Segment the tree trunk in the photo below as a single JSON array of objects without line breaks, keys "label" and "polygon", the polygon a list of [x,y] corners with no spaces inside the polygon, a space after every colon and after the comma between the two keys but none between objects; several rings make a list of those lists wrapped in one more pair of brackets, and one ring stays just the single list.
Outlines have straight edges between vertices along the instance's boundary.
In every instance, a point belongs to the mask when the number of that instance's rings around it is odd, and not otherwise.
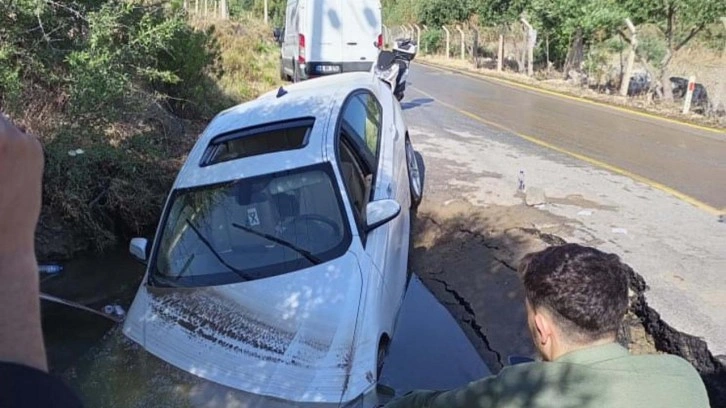
[{"label": "tree trunk", "polygon": [[545,35],[546,52],[546,56],[547,72],[549,75],[551,66],[550,57],[550,53],[549,38],[549,34]]},{"label": "tree trunk", "polygon": [[628,27],[631,32],[631,45],[627,63],[625,70],[622,76],[620,87],[620,96],[627,96],[627,92],[629,87],[630,79],[632,74],[632,70],[635,58],[638,44],[637,36],[635,27],[632,23],[630,19],[626,19],[626,23]]},{"label": "tree trunk", "polygon": [[523,44],[522,42],[523,47],[521,47],[521,52],[518,52],[518,72],[520,73],[524,73],[526,69],[526,65],[527,45],[527,40],[526,35],[525,33]]},{"label": "tree trunk", "polygon": [[674,101],[670,79],[668,72],[668,66],[672,58],[673,54],[673,50],[667,50],[666,54],[661,62],[660,74],[660,78],[662,90],[662,97],[664,101],[671,103]]},{"label": "tree trunk", "polygon": [[572,41],[568,53],[566,61],[564,68],[564,78],[567,79],[569,78],[569,71],[572,70],[580,71],[582,65],[584,52],[583,51],[584,47],[582,31],[580,28],[578,28]]},{"label": "tree trunk", "polygon": [[536,31],[529,23],[525,18],[521,18],[521,21],[525,27],[526,31],[525,40],[526,49],[527,71],[527,75],[531,77],[533,76],[534,48],[536,41]]}]

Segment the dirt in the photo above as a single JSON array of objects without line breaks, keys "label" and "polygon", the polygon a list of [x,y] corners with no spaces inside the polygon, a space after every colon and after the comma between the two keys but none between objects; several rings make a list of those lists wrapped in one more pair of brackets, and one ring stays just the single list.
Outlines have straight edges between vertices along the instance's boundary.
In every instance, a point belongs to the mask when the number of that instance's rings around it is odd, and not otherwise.
[{"label": "dirt", "polygon": [[[517,271],[518,261],[527,253],[566,242],[561,237],[570,228],[565,219],[526,205],[506,206],[474,206],[465,201],[453,200],[442,203],[425,202],[419,210],[414,225],[412,267],[429,289],[459,322],[465,333],[492,371],[496,372],[507,364],[507,357],[512,355],[535,356],[526,324],[523,290]],[[671,353],[686,358],[698,369],[707,385],[713,406],[726,406],[726,369],[710,352],[702,340],[679,332],[667,325],[645,301],[646,282],[636,272],[631,270],[631,305],[618,334],[618,341],[635,354]]]},{"label": "dirt", "polygon": [[417,60],[426,63],[449,67],[474,73],[540,88],[611,105],[625,107],[639,111],[704,126],[722,129],[726,129],[726,117],[708,117],[695,113],[681,114],[682,103],[665,104],[665,102],[657,104],[647,98],[635,97],[626,98],[617,95],[601,93],[589,88],[577,86],[561,79],[547,79],[541,80],[529,77],[525,75],[511,72],[498,72],[494,69],[482,68],[475,68],[470,61],[455,59],[449,59],[439,56],[420,56]]}]

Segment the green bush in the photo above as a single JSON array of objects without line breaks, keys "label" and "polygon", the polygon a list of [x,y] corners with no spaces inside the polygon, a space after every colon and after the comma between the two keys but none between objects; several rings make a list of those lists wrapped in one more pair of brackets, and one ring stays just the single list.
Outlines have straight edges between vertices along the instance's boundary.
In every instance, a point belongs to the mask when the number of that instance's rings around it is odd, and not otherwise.
[{"label": "green bush", "polygon": [[447,24],[458,21],[463,21],[468,19],[473,10],[472,2],[469,0],[421,0],[416,3],[416,12],[418,21],[432,27],[440,27]]},{"label": "green bush", "polygon": [[444,34],[443,30],[439,29],[429,29],[431,30],[424,31],[421,35],[421,45],[424,51],[428,53],[435,53],[439,52],[442,48],[444,44]]}]

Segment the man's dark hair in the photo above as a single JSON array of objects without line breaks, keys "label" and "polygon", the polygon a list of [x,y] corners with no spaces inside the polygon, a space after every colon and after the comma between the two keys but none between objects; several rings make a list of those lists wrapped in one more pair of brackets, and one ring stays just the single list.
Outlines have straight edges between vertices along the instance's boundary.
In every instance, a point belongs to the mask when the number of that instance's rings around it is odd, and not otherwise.
[{"label": "man's dark hair", "polygon": [[596,249],[575,244],[565,244],[527,255],[522,261],[519,268],[522,275],[527,299],[533,308],[545,307],[553,314],[564,334],[575,341],[590,342],[615,334],[627,308],[628,302],[628,285],[627,268],[615,254],[607,254]]}]

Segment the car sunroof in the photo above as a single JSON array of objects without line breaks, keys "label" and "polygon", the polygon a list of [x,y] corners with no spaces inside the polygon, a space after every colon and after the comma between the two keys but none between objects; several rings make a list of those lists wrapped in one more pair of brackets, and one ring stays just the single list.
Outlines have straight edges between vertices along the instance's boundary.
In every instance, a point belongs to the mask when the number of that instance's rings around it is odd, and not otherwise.
[{"label": "car sunroof", "polygon": [[211,140],[202,158],[200,165],[202,167],[237,159],[288,150],[300,149],[307,145],[309,136],[314,124],[314,118],[304,118],[288,121],[278,122],[255,127],[237,130],[217,136]]}]

